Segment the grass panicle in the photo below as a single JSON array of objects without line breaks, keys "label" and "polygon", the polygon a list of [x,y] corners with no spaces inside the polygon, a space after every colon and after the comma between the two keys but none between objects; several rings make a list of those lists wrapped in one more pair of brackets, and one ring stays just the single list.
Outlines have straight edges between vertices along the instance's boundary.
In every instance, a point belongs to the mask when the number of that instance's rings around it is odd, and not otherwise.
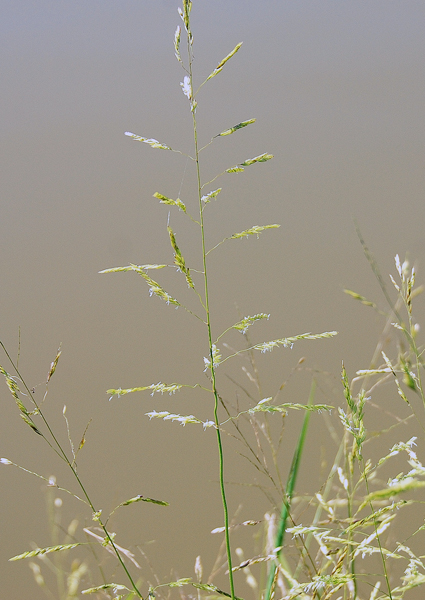
[{"label": "grass panicle", "polygon": [[[218,235],[206,243],[208,205],[217,199],[223,188],[211,185],[218,179],[250,167],[272,169],[272,154],[266,152],[244,160],[204,181],[204,150],[255,123],[255,118],[242,120],[215,135],[200,129],[197,115],[203,108],[204,85],[219,74],[242,48],[240,42],[203,78],[200,87],[194,87],[194,38],[191,27],[192,1],[183,0],[178,12],[182,22],[174,32],[174,53],[183,74],[180,84],[191,119],[193,145],[190,155],[157,140],[129,132],[124,135],[144,144],[138,148],[149,153],[152,147],[186,156],[196,190],[194,196],[173,199],[157,191],[152,196],[170,208],[167,224],[169,263],[130,264],[101,270],[102,274],[135,272],[147,283],[149,295],[187,312],[202,328],[203,353],[197,362],[198,376],[190,383],[134,382],[133,387],[108,389],[110,400],[145,391],[176,403],[190,389],[206,402],[197,404],[194,414],[180,414],[180,409],[148,410],[145,417],[185,425],[200,425],[206,436],[213,435],[216,443],[217,501],[221,503],[222,520],[212,531],[214,543],[221,536],[216,560],[208,576],[200,555],[195,560],[195,578],[146,574],[131,549],[119,545],[109,523],[117,510],[130,518],[147,503],[157,505],[151,509],[160,511],[170,503],[140,494],[138,488],[124,497],[108,515],[92,501],[91,483],[83,481],[76,462],[79,451],[87,451],[86,436],[90,422],[74,444],[66,406],[62,409],[69,449],[60,440],[45,411],[50,382],[59,366],[62,351],[59,347],[48,370],[43,398],[37,401],[19,367],[20,347],[15,361],[0,340],[7,366],[0,366],[0,372],[25,424],[49,447],[73,477],[69,489],[57,484],[54,476],[45,477],[2,457],[0,465],[13,466],[42,480],[50,497],[51,544],[15,555],[10,561],[28,559],[36,584],[51,597],[68,600],[80,594],[112,599],[167,600],[171,597],[247,599],[247,592],[259,600],[365,600],[410,600],[409,592],[425,584],[425,567],[421,550],[425,526],[403,515],[423,514],[421,492],[425,485],[425,468],[420,457],[423,449],[425,393],[422,382],[424,346],[420,344],[420,327],[415,316],[416,300],[424,288],[416,285],[416,269],[396,254],[394,274],[384,278],[357,225],[360,244],[383,295],[384,305],[348,288],[345,293],[384,320],[383,332],[370,361],[357,370],[351,379],[343,361],[336,402],[319,382],[322,374],[314,373],[308,398],[296,393],[284,398],[288,379],[309,373],[301,357],[278,389],[270,390],[270,381],[263,385],[257,356],[279,348],[288,355],[294,344],[313,341],[326,345],[338,332],[305,333],[286,336],[280,331],[269,341],[259,342],[251,337],[271,316],[265,312],[233,318],[219,331],[222,315],[210,308],[210,296],[220,286],[211,273],[211,253],[227,240],[259,237],[263,232],[280,228],[278,224],[256,225],[224,238]],[[303,468],[310,468],[306,439],[313,413],[319,413],[335,445],[335,456],[325,468],[322,485],[301,494],[296,486]],[[239,454],[253,468],[254,480],[238,485],[260,492],[268,504],[267,512],[242,519],[237,504],[229,503],[227,469],[232,450],[229,441],[237,443]],[[59,491],[82,504],[92,525],[80,529],[76,519],[65,530],[58,517],[62,500],[51,495]],[[177,235],[174,221],[177,217],[191,221],[199,253],[188,252],[185,239]],[[164,269],[168,269],[187,286],[175,297],[160,283]],[[304,411],[294,447],[287,442],[295,411]],[[49,590],[41,566],[57,573],[57,594]],[[74,560],[69,567],[63,557],[73,556],[77,548],[91,556],[90,562]],[[400,413],[381,404],[382,390],[399,403]],[[103,569],[103,556],[114,557],[113,584]],[[253,545],[241,548],[238,535],[252,527]],[[406,424],[416,428],[415,435],[398,435]],[[371,423],[377,414],[385,424],[376,432]],[[224,381],[235,384],[234,398],[228,394]],[[225,371],[231,362],[243,378]],[[325,398],[315,403],[318,392]],[[211,140],[202,147],[199,139]]]}]

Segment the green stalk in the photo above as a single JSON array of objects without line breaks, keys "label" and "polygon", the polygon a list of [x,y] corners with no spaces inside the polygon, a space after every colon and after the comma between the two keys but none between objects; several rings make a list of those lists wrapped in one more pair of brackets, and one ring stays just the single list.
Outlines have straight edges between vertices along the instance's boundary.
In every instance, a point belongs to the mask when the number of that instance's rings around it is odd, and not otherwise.
[{"label": "green stalk", "polygon": [[[310,416],[310,411],[306,411],[298,442],[294,453],[290,470],[288,477],[286,489],[286,493],[283,499],[279,526],[275,541],[275,547],[279,547],[283,546],[286,529],[286,525],[290,510],[292,498],[300,464],[303,449],[308,427]],[[278,550],[276,556],[276,562],[272,564],[269,574],[264,600],[271,600],[275,579],[277,567],[277,562],[282,550]],[[314,380],[313,380],[310,392],[308,404],[312,404],[314,398],[316,385]]]},{"label": "green stalk", "polygon": [[[214,396],[214,419],[216,430],[219,459],[219,476],[221,497],[224,515],[226,549],[229,578],[230,591],[232,600],[235,600],[235,595],[229,529],[229,518],[224,478],[224,456],[218,414],[219,397],[216,385],[215,369],[213,362],[213,343],[210,314],[208,284],[206,252],[205,233],[202,200],[202,190],[199,159],[199,153],[196,118],[195,111],[192,106],[192,111],[197,179],[200,220],[202,247],[202,253],[204,277],[204,285],[206,320],[208,335],[210,361],[211,383]],[[188,38],[189,71],[190,85],[193,91],[192,58],[191,45]]]}]

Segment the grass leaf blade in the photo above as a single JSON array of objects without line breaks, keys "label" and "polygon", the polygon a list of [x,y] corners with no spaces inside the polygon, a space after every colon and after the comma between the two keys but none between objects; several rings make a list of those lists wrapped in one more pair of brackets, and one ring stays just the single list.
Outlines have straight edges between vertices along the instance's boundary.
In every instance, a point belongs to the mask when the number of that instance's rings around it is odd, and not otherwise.
[{"label": "grass leaf blade", "polygon": [[[307,411],[305,414],[302,427],[297,445],[294,453],[290,471],[288,477],[286,488],[286,496],[283,501],[279,526],[275,541],[275,548],[281,548],[283,544],[286,528],[287,519],[289,515],[290,507],[300,463],[308,427],[311,412]],[[268,578],[266,592],[264,598],[266,600],[270,600],[272,596],[275,583],[275,578],[277,565],[272,563]],[[315,392],[315,383],[313,380],[311,388],[308,404],[313,404]],[[275,555],[278,558],[280,551]]]}]

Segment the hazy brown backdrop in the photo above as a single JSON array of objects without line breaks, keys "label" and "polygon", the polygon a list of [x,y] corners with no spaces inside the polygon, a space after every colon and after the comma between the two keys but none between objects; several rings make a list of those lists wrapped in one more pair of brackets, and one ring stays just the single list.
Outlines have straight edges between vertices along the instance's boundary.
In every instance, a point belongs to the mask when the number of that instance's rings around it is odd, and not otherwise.
[{"label": "hazy brown backdrop", "polygon": [[[109,402],[105,389],[175,381],[196,381],[202,372],[207,340],[186,314],[150,297],[144,282],[133,274],[97,275],[98,270],[129,263],[171,262],[166,229],[168,210],[151,197],[155,190],[176,198],[185,172],[180,198],[189,205],[193,200],[193,172],[182,157],[134,143],[122,133],[129,130],[190,152],[192,140],[190,111],[179,86],[183,74],[173,54],[173,33],[178,22],[177,0],[1,1],[0,6],[1,86],[0,337],[15,357],[21,329],[20,367],[40,400],[48,367],[61,342],[63,353],[45,408],[66,441],[62,412],[64,403],[76,443],[90,418],[94,418],[78,466],[97,504],[107,513],[114,505],[138,493],[171,502],[171,508],[134,505],[113,523],[120,544],[145,544],[159,577],[192,575],[195,557],[202,552],[207,573],[220,542],[208,532],[222,523],[213,432],[148,420],[143,413],[160,408],[211,418],[211,407],[191,394],[172,397],[133,396]],[[366,367],[381,327],[379,318],[341,293],[344,286],[381,301],[380,291],[363,256],[351,218],[356,218],[386,277],[396,253],[418,259],[420,281],[424,279],[425,6],[423,2],[194,0],[195,68],[199,83],[239,41],[245,41],[242,50],[200,94],[198,112],[201,143],[241,120],[257,117],[257,124],[229,138],[219,139],[205,154],[204,179],[248,157],[271,151],[275,160],[222,180],[224,191],[208,213],[209,244],[255,224],[280,223],[282,227],[250,240],[234,241],[218,250],[211,266],[212,306],[216,334],[241,314],[271,313],[271,321],[255,330],[256,341],[310,331],[339,330],[338,339],[304,343],[261,360],[265,395],[272,395],[302,355],[307,357],[306,366],[330,372],[337,390],[341,358],[350,372]],[[7,559],[32,547],[50,545],[43,485],[35,478],[8,467],[1,468],[1,597],[43,599],[26,563],[7,563]],[[1,432],[0,455],[69,486],[73,485],[50,450],[23,424],[6,386],[1,382]],[[195,228],[174,212],[171,220],[186,259],[200,250]],[[261,518],[266,506],[259,492],[246,490],[242,518]],[[74,515],[90,525],[90,515],[74,500],[63,494],[64,526]],[[254,480],[255,474],[236,456],[226,473],[228,481]],[[305,402],[310,376],[306,372],[290,388],[288,399]],[[162,279],[171,293],[185,292],[185,286],[171,273]],[[231,512],[239,505],[241,487],[230,486]],[[315,473],[319,452],[312,453],[303,475]],[[319,445],[320,418],[316,418],[309,441]],[[395,391],[388,390],[388,403],[397,403]],[[233,372],[245,384],[238,363]],[[235,393],[222,378],[230,399]],[[337,402],[337,395],[319,400]]]}]

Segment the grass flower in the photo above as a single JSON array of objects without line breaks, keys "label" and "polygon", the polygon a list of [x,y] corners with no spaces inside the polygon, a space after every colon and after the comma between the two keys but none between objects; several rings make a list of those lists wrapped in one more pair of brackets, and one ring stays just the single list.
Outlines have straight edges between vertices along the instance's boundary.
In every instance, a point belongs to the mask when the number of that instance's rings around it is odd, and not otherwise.
[{"label": "grass flower", "polygon": [[185,76],[183,82],[180,83],[183,92],[186,97],[190,100],[192,99],[192,90],[190,82],[190,78],[187,76]]}]

